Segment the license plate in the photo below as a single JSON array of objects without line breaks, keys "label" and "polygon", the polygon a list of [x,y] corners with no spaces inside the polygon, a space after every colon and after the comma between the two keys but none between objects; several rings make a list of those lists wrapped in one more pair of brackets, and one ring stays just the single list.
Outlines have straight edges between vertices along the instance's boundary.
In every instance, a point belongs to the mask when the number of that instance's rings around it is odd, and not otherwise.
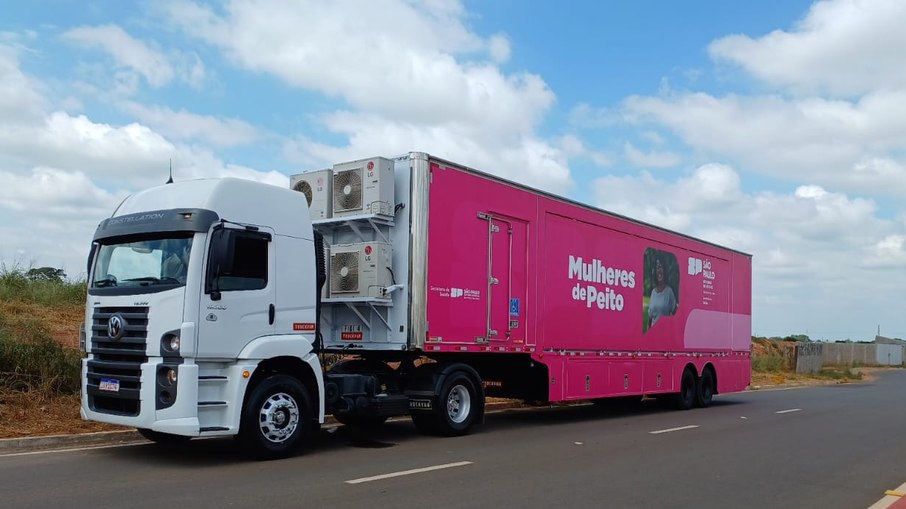
[{"label": "license plate", "polygon": [[100,390],[104,391],[115,392],[119,392],[120,384],[119,380],[113,379],[101,379],[99,387]]}]

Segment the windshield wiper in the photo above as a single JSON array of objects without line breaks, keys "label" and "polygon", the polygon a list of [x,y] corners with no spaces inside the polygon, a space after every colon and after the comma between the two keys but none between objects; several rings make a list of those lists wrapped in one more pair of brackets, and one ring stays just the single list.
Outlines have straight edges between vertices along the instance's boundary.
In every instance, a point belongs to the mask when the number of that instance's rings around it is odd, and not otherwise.
[{"label": "windshield wiper", "polygon": [[117,279],[114,277],[94,281],[94,286],[100,288],[108,287],[117,286]]},{"label": "windshield wiper", "polygon": [[[133,282],[137,282],[155,284],[182,284],[179,280],[175,278],[166,276],[160,278],[151,276],[143,277],[126,279],[123,281]],[[149,286],[147,285],[141,285],[144,286]]]}]

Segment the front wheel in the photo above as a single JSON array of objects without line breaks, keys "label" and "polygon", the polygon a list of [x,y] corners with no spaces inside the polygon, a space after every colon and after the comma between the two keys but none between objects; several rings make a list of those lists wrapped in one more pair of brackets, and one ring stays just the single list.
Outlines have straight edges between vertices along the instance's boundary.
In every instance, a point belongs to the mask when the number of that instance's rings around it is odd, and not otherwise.
[{"label": "front wheel", "polygon": [[259,383],[253,390],[247,399],[242,415],[238,437],[240,443],[249,454],[258,459],[275,459],[289,456],[303,445],[305,436],[310,426],[311,416],[310,398],[306,389],[298,379],[285,375],[272,375]]}]

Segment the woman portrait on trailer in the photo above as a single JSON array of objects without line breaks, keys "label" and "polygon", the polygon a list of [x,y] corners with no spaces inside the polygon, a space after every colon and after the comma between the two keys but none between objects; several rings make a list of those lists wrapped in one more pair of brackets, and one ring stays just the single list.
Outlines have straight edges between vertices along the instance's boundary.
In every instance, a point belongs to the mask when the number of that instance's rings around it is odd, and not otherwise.
[{"label": "woman portrait on trailer", "polygon": [[644,331],[648,330],[660,319],[666,316],[671,316],[675,314],[678,306],[677,292],[679,275],[676,257],[671,253],[650,248],[646,252],[645,258],[646,266],[646,295],[648,299],[645,315]]},{"label": "woman portrait on trailer", "polygon": [[652,325],[662,316],[669,316],[675,313],[677,305],[676,297],[672,288],[667,284],[664,263],[658,258],[655,263],[655,286],[651,292],[649,302],[649,315],[650,325]]}]

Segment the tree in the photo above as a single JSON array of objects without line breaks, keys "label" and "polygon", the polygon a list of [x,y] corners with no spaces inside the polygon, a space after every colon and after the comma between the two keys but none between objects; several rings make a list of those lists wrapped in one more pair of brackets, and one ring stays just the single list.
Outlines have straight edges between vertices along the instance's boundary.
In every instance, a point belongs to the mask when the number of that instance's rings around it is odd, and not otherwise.
[{"label": "tree", "polygon": [[31,268],[25,273],[27,279],[34,281],[42,281],[63,282],[66,277],[65,270],[51,267],[41,267],[39,268]]}]

